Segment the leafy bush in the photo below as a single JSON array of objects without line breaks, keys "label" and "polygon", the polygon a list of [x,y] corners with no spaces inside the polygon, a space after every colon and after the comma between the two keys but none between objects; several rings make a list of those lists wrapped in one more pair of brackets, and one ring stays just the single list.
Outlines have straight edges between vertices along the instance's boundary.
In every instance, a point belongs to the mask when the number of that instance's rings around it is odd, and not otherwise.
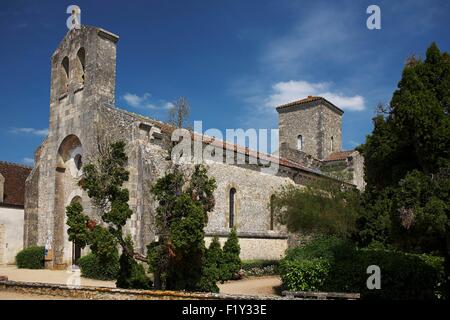
[{"label": "leafy bush", "polygon": [[[333,265],[333,272],[332,277],[329,277],[323,287],[329,291],[343,291],[360,292],[363,298],[378,299],[391,299],[395,300],[412,299],[435,299],[439,297],[442,283],[444,279],[443,264],[443,258],[422,254],[424,255],[411,254],[393,251],[383,250],[372,250],[365,249],[356,251],[351,259],[344,259],[335,261]],[[365,284],[369,275],[365,272],[370,265],[376,265],[380,267],[381,273],[381,290],[369,290]]]},{"label": "leafy bush", "polygon": [[280,267],[282,271],[281,277],[284,285],[288,290],[295,291],[314,291],[322,289],[324,283],[327,279],[331,266],[327,259],[314,259],[308,260],[285,260],[281,263]]},{"label": "leafy bush", "polygon": [[112,257],[107,259],[99,257],[95,254],[91,253],[79,259],[78,262],[79,268],[80,266],[82,276],[88,278],[102,280],[112,280],[116,279],[118,274],[119,268],[119,259],[117,251]]},{"label": "leafy bush", "polygon": [[354,248],[353,244],[346,240],[331,236],[318,236],[306,245],[302,247],[298,247],[290,249],[287,251],[285,259],[296,260],[303,259],[322,258],[330,260],[333,260],[337,257],[341,257],[341,258],[353,255]]},{"label": "leafy bush", "polygon": [[224,245],[223,250],[223,256],[222,273],[221,271],[222,277],[221,281],[232,280],[236,274],[240,271],[241,265],[241,261],[239,256],[240,254],[240,247],[238,239],[236,230],[233,228],[227,240]]},{"label": "leafy bush", "polygon": [[[359,292],[364,299],[434,299],[442,297],[442,288],[445,277],[442,258],[424,254],[420,255],[380,249],[362,249],[358,250],[345,241],[334,238],[319,238],[302,248],[296,248],[288,251],[286,257],[280,262],[280,271],[284,286],[289,290],[313,290],[333,292]],[[366,268],[371,265],[376,265],[380,267],[381,273],[381,289],[369,290],[365,284],[369,276]]]},{"label": "leafy bush", "polygon": [[202,272],[202,277],[198,286],[199,291],[210,292],[220,292],[216,282],[222,278],[221,275],[222,270],[221,269],[223,261],[223,253],[218,237],[214,237],[209,247],[206,252],[203,265]]},{"label": "leafy bush", "polygon": [[275,260],[248,260],[246,261],[242,261],[242,268],[244,271],[246,276],[258,276],[273,275],[278,274],[278,271],[279,261]]},{"label": "leafy bush", "polygon": [[45,248],[40,246],[33,246],[24,249],[16,255],[16,264],[18,268],[31,269],[43,269],[45,265],[44,263],[45,253]]}]

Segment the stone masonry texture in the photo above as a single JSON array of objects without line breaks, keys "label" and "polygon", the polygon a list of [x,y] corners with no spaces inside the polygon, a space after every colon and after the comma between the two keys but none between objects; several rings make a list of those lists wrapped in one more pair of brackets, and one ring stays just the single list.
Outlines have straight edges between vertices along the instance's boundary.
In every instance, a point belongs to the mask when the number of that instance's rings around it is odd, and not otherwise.
[{"label": "stone masonry texture", "polygon": [[[147,245],[156,238],[155,217],[156,204],[150,192],[151,185],[166,172],[170,165],[169,156],[171,132],[166,124],[115,107],[115,77],[117,36],[100,28],[82,26],[81,30],[69,31],[52,56],[49,135],[35,153],[35,166],[26,183],[24,246],[51,244],[54,254],[54,260],[46,266],[50,268],[63,268],[72,263],[72,244],[68,241],[65,208],[73,201],[81,201],[86,213],[97,221],[101,220],[86,193],[78,186],[81,176],[80,161],[85,162],[98,156],[97,145],[99,140],[106,141],[122,140],[126,142],[130,178],[126,185],[130,192],[130,204],[133,214],[126,227],[126,231],[131,235],[137,251],[145,254]],[[209,214],[208,223],[205,229],[207,243],[215,234],[223,241],[229,232],[230,204],[230,190],[235,187],[234,219],[241,245],[241,255],[243,259],[277,259],[282,257],[288,245],[289,233],[275,221],[271,229],[270,197],[277,191],[288,184],[301,186],[313,179],[324,176],[317,169],[322,159],[332,152],[327,142],[333,135],[336,151],[341,149],[341,115],[320,103],[315,106],[303,107],[297,111],[280,113],[280,141],[291,148],[294,144],[296,135],[303,134],[309,167],[296,162],[280,161],[279,170],[272,173],[264,172],[264,165],[248,161],[253,156],[247,155],[247,164],[226,164],[216,161],[210,161],[206,164],[209,174],[217,180],[217,188],[214,194],[216,201],[215,210]],[[192,170],[192,165],[187,164],[185,170]],[[207,147],[206,143],[201,143],[202,150]]]}]

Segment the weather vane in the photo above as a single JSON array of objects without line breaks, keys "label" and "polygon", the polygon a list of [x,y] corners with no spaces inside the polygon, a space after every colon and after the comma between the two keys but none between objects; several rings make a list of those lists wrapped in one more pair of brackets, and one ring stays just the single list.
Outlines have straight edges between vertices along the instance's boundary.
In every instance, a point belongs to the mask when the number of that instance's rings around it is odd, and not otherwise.
[{"label": "weather vane", "polygon": [[69,30],[78,29],[82,28],[81,27],[81,9],[76,5],[69,5],[66,12],[71,15],[70,16],[67,20],[66,24]]}]

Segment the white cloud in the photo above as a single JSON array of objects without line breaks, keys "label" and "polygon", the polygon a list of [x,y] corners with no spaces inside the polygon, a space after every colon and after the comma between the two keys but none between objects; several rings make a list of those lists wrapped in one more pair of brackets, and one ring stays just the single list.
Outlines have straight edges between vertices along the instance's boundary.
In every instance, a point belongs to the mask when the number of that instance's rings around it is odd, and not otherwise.
[{"label": "white cloud", "polygon": [[321,96],[328,100],[343,110],[354,111],[361,111],[365,109],[365,101],[363,97],[359,95],[351,96],[347,96],[337,92],[333,92],[330,90],[331,84],[325,82],[315,83],[299,80],[301,81],[295,81],[291,80],[286,82],[278,82],[272,86],[272,92],[265,100],[265,105],[273,108],[286,103],[305,98],[309,96]]},{"label": "white cloud", "polygon": [[150,93],[144,93],[144,94],[140,96],[136,94],[131,93],[127,93],[122,97],[128,105],[134,108],[141,109],[148,109],[152,110],[159,109],[167,109],[172,108],[173,104],[164,100],[159,100],[156,102],[149,101],[152,96]]},{"label": "white cloud", "polygon": [[26,165],[30,165],[30,166],[34,165],[34,159],[26,157],[22,159],[22,163]]},{"label": "white cloud", "polygon": [[44,129],[26,128],[14,128],[10,131],[13,133],[18,134],[28,134],[38,136],[47,136],[48,134],[48,129]]}]

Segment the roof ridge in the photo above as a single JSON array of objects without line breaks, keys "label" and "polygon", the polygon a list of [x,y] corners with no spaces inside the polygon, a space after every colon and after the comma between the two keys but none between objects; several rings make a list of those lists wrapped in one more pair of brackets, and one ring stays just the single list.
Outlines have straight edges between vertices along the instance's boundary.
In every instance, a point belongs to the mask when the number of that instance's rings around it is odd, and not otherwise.
[{"label": "roof ridge", "polygon": [[[275,161],[279,165],[298,169],[315,174],[321,175],[330,178],[330,176],[326,175],[321,171],[306,167],[306,166],[299,162],[284,158],[278,155],[256,151],[245,146],[242,146],[238,144],[229,142],[225,140],[221,140],[214,137],[208,136],[204,134],[205,133],[200,134],[192,130],[188,130],[192,133],[192,138],[195,139],[195,136],[206,138],[211,140],[202,142],[209,144],[221,144],[223,149],[228,150],[246,155],[251,156],[264,160]],[[158,120],[123,109],[111,104],[103,104],[107,107],[141,119],[146,119],[171,129],[176,129],[175,127],[160,120]]]},{"label": "roof ridge", "polygon": [[334,108],[339,112],[343,114],[344,112],[343,110],[325,98],[320,96],[308,96],[308,97],[293,101],[277,106],[276,109],[277,110],[283,109],[288,107],[297,106],[297,105],[310,103],[316,101],[322,100],[327,103],[333,108]]},{"label": "roof ridge", "polygon": [[4,164],[14,166],[23,168],[28,169],[33,169],[33,167],[32,166],[28,166],[23,164],[16,163],[0,160],[0,164]]}]

